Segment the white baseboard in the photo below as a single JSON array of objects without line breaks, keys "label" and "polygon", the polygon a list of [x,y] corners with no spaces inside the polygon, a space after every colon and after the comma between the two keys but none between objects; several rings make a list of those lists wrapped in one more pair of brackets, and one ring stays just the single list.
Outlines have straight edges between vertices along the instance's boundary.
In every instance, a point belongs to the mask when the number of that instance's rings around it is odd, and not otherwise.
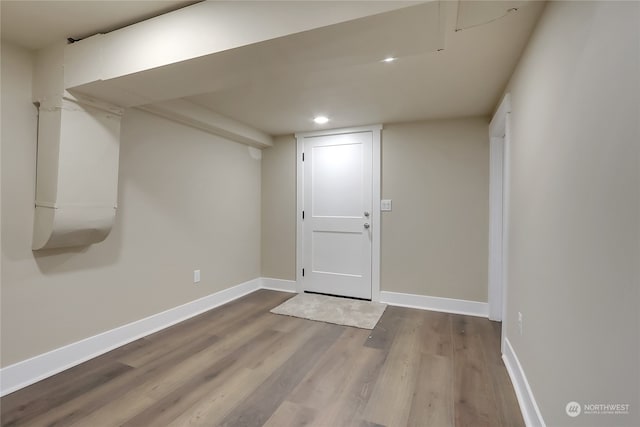
[{"label": "white baseboard", "polygon": [[260,289],[262,285],[262,278],[257,278],[151,316],[76,342],[0,369],[0,396],[3,396],[105,353],[116,348],[163,329]]},{"label": "white baseboard", "polygon": [[261,280],[261,288],[264,289],[279,291],[295,293],[297,292],[296,281],[292,280],[277,279],[271,278],[266,278],[262,277]]},{"label": "white baseboard", "polygon": [[544,420],[535,399],[519,360],[515,352],[508,339],[505,338],[504,346],[504,352],[502,357],[514,388],[516,395],[525,423],[526,427],[546,427]]},{"label": "white baseboard", "polygon": [[[0,397],[8,394],[119,347],[224,304],[260,289],[265,289],[288,292],[297,292],[295,281],[269,278],[257,278],[151,316],[76,342],[0,369]],[[390,292],[381,292],[381,302],[392,305],[484,317],[488,317],[488,304],[484,303],[469,301]]]},{"label": "white baseboard", "polygon": [[464,300],[419,295],[411,294],[382,291],[380,299],[382,303],[386,303],[390,305],[427,310],[450,313],[482,317],[488,317],[489,311],[488,303]]}]

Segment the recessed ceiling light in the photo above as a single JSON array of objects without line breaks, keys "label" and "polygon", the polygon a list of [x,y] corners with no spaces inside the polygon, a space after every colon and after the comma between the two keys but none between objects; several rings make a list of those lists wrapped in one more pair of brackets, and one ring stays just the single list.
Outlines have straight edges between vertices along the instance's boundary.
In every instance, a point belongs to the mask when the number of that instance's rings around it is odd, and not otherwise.
[{"label": "recessed ceiling light", "polygon": [[329,120],[327,117],[323,116],[318,116],[313,119],[313,121],[317,124],[326,124]]},{"label": "recessed ceiling light", "polygon": [[382,62],[389,63],[394,61],[398,58],[392,57],[388,57],[384,59],[383,58]]}]

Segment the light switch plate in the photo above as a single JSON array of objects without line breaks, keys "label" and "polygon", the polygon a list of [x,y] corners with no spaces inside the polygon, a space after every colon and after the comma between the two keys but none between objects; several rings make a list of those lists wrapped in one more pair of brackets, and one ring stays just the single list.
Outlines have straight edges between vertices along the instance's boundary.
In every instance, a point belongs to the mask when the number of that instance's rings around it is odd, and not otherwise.
[{"label": "light switch plate", "polygon": [[382,201],[381,199],[380,207],[381,211],[392,211],[392,200],[388,199],[383,199]]}]

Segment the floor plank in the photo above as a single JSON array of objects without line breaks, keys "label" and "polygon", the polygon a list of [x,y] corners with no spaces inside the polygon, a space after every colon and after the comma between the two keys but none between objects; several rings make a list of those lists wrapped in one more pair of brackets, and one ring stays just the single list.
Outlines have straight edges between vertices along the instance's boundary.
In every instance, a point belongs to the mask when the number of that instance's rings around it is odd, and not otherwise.
[{"label": "floor plank", "polygon": [[454,426],[454,412],[452,378],[453,373],[451,359],[442,355],[422,354],[417,374],[416,385],[406,426]]},{"label": "floor plank", "polygon": [[296,351],[308,341],[318,329],[316,324],[308,323],[299,323],[297,328],[290,333],[283,333],[276,331],[276,338],[267,346],[245,354],[239,357],[235,365],[231,367],[219,377],[219,383],[213,381],[208,388],[200,390],[201,394],[193,395],[193,404],[183,410],[179,416],[170,422],[165,422],[161,425],[178,426],[191,426],[210,425],[215,420],[220,420],[233,410],[238,402],[244,401],[250,395],[273,373],[273,366],[281,366],[287,360],[291,353]]},{"label": "floor plank", "polygon": [[308,371],[343,331],[345,327],[326,324],[323,328],[294,353],[279,367],[246,399],[237,406],[219,425],[223,427],[228,427],[250,425],[263,425],[275,411]]},{"label": "floor plank", "polygon": [[389,306],[384,311],[383,315],[374,329],[370,333],[367,341],[365,345],[368,347],[380,349],[389,350],[392,344],[404,314],[406,316],[405,309],[399,307]]},{"label": "floor plank", "polygon": [[377,326],[371,331],[270,314],[269,310],[293,295],[262,290],[127,345],[0,399],[1,426],[79,426],[83,427],[138,426],[350,426],[360,427],[449,426],[490,426],[518,427],[524,425],[510,380],[500,357],[500,325],[486,319],[395,307],[388,307]]},{"label": "floor plank", "polygon": [[400,322],[383,365],[364,413],[364,420],[387,426],[406,426],[409,415],[414,391],[416,384],[422,345],[419,339],[421,330],[421,311],[407,309],[398,321]]},{"label": "floor plank", "polygon": [[113,422],[120,425],[174,392],[206,381],[210,381],[222,373],[232,365],[236,357],[243,351],[247,351],[255,340],[267,339],[272,331],[263,331],[259,325],[274,322],[272,316],[267,313],[251,326],[242,327],[220,339],[219,344],[210,346],[188,357],[183,361],[154,376],[144,383],[133,384],[130,390],[116,397],[110,402],[83,420],[84,425],[102,426],[106,423]]},{"label": "floor plank", "polygon": [[41,413],[46,413],[63,404],[68,401],[72,400],[122,374],[134,368],[120,363],[110,363],[103,366],[103,369],[98,369],[92,372],[88,375],[80,375],[78,379],[74,381],[70,381],[66,387],[58,387],[51,392],[36,399],[32,399],[27,403],[23,405],[15,406],[12,411],[3,412],[2,421],[2,426],[25,425],[32,425],[35,417]]},{"label": "floor plank", "polygon": [[491,360],[485,349],[482,336],[478,330],[477,323],[487,320],[466,316],[455,316],[453,323],[453,361],[454,371],[453,376],[455,425],[460,426],[475,426],[480,427],[502,425],[498,411],[488,366]]},{"label": "floor plank", "polygon": [[189,345],[162,355],[152,363],[130,371],[113,380],[102,385],[45,413],[34,419],[30,425],[35,427],[42,426],[67,426],[79,422],[113,401],[118,396],[124,395],[137,384],[144,383],[160,375],[171,367],[180,364],[192,354],[197,353],[209,347],[219,339],[216,337],[204,336]]},{"label": "floor plank", "polygon": [[235,371],[234,366],[244,363],[242,358],[253,351],[260,352],[277,339],[278,335],[275,331],[264,331],[249,342],[229,352],[222,358],[204,369],[194,370],[192,375],[187,376],[188,380],[175,388],[168,388],[166,392],[158,394],[153,403],[142,411],[120,425],[130,427],[148,425],[168,425],[176,418],[196,403],[207,397],[211,392],[218,388],[228,380],[229,373]]},{"label": "floor plank", "polygon": [[332,345],[318,362],[307,374],[300,384],[294,389],[289,398],[293,402],[297,403],[301,406],[314,409],[317,415],[310,425],[324,426],[343,425],[351,425],[361,416],[364,408],[369,399],[373,384],[385,359],[385,352],[377,349],[362,347],[369,334],[368,330],[352,328],[347,328],[337,341]]},{"label": "floor plank", "polygon": [[267,421],[264,425],[266,427],[280,427],[284,426],[293,427],[299,427],[311,425],[316,416],[316,411],[288,401],[284,401]]}]

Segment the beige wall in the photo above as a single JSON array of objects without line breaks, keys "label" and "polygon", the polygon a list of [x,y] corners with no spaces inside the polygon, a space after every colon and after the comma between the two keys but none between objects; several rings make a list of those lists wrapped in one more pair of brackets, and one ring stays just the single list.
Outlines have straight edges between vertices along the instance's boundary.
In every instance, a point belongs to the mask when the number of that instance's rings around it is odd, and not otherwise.
[{"label": "beige wall", "polygon": [[262,277],[290,280],[296,280],[296,140],[292,135],[274,138],[274,146],[263,150],[262,168]]},{"label": "beige wall", "polygon": [[[508,300],[507,335],[521,362],[547,425],[566,426],[640,425],[639,371],[640,353],[639,293],[640,283],[640,68],[640,4],[605,2],[553,2],[548,5],[510,84],[512,99],[512,142],[508,158],[511,168],[508,239]],[[571,419],[564,412],[568,401],[583,403],[627,403],[631,405],[632,416],[609,416],[583,415]],[[518,312],[523,313],[523,335],[519,334],[516,321]]]},{"label": "beige wall", "polygon": [[[488,227],[488,122],[486,118],[467,119],[385,125],[382,135],[382,198],[393,198],[393,212],[383,212],[381,243],[381,290],[480,301],[487,301]],[[262,272],[263,276],[295,280],[295,210],[296,150],[295,137],[279,138],[274,147],[263,151],[263,255]]]},{"label": "beige wall", "polygon": [[381,259],[381,290],[487,302],[489,155],[488,122],[486,118],[467,119],[423,122],[391,125],[385,125],[382,137],[382,198],[393,200],[393,212],[382,212]]},{"label": "beige wall", "polygon": [[[135,110],[128,110],[123,118],[120,155],[119,204],[115,226],[106,241],[87,248],[38,253],[31,252],[35,173],[36,133],[36,111],[30,101],[32,58],[27,52],[7,44],[2,44],[2,266],[1,303],[2,367],[162,311],[257,277],[260,273],[260,198],[261,162],[251,156],[247,147]],[[202,281],[197,286],[192,283],[193,269],[201,269]]]}]

